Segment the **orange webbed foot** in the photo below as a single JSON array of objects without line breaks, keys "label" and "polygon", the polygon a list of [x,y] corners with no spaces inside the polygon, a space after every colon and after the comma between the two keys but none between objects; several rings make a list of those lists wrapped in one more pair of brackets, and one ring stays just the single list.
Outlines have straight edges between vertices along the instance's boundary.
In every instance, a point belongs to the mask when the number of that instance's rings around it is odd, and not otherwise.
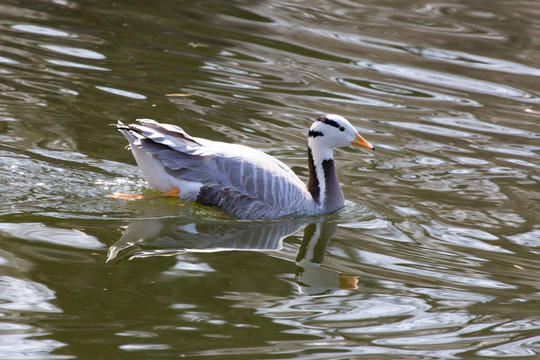
[{"label": "orange webbed foot", "polygon": [[147,196],[136,194],[130,194],[118,192],[111,194],[106,195],[106,197],[130,201],[137,200],[149,200],[163,198],[179,198],[179,189],[175,188],[161,195],[155,196]]},{"label": "orange webbed foot", "polygon": [[163,197],[166,197],[179,198],[179,195],[180,193],[178,188],[174,188],[163,195]]},{"label": "orange webbed foot", "polygon": [[128,201],[145,199],[145,196],[137,194],[130,194],[118,192],[114,192],[113,194],[109,194],[105,196],[107,197],[117,199],[126,200]]}]

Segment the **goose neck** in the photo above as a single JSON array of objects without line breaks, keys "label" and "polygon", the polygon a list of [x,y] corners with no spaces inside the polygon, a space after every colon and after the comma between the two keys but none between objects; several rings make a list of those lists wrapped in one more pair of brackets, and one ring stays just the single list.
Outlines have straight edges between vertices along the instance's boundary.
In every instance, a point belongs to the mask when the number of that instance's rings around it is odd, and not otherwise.
[{"label": "goose neck", "polygon": [[307,189],[311,194],[314,201],[321,209],[322,212],[331,212],[343,207],[344,200],[335,169],[332,149],[320,148],[308,144],[308,178]]}]

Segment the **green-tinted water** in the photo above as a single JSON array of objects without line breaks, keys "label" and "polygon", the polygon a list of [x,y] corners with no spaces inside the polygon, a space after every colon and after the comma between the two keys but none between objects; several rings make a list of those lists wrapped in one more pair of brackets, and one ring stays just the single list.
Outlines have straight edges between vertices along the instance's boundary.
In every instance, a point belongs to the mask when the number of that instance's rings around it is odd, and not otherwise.
[{"label": "green-tinted water", "polygon": [[[0,359],[94,359],[203,358],[236,359],[274,358],[346,359],[363,357],[376,359],[497,358],[536,358],[540,352],[540,193],[539,3],[533,2],[494,1],[484,2],[362,2],[78,1],[54,0],[46,1],[3,1],[0,8]],[[336,151],[336,164],[348,203],[342,212],[321,218],[264,222],[240,222],[212,209],[176,200],[126,202],[104,197],[113,192],[149,192],[120,133],[108,124],[144,117],[177,124],[193,135],[256,147],[285,161],[304,179],[307,173],[306,132],[313,119],[324,113],[338,113],[348,118],[377,149],[376,153],[349,148]]]}]

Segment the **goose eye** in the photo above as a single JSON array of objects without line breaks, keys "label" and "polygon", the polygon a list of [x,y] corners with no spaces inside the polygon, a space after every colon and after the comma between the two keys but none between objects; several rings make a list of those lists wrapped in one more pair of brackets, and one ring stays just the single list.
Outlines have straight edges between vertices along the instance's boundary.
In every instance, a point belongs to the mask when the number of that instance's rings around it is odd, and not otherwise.
[{"label": "goose eye", "polygon": [[344,127],[340,127],[340,131],[342,132],[346,129]]}]

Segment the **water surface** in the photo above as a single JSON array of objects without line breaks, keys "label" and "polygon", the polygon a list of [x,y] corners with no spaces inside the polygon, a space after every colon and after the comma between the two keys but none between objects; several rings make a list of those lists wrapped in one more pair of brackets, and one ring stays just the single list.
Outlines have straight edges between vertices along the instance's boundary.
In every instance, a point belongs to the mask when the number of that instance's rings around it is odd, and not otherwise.
[{"label": "water surface", "polygon": [[[344,359],[536,358],[540,352],[540,220],[540,190],[539,3],[522,1],[457,2],[341,1],[219,2],[221,1],[4,1],[0,6],[0,240],[0,357],[4,359],[138,359],[178,357],[232,359],[275,358]],[[127,202],[104,197],[114,191],[155,194],[146,187],[122,136],[110,124],[144,117],[181,125],[189,134],[256,147],[289,164],[304,181],[307,175],[306,132],[313,119],[326,112],[345,115],[377,149],[374,153],[348,147],[335,151],[336,165],[348,204],[341,212],[320,218],[249,222],[235,220],[213,209],[173,199]]]}]

